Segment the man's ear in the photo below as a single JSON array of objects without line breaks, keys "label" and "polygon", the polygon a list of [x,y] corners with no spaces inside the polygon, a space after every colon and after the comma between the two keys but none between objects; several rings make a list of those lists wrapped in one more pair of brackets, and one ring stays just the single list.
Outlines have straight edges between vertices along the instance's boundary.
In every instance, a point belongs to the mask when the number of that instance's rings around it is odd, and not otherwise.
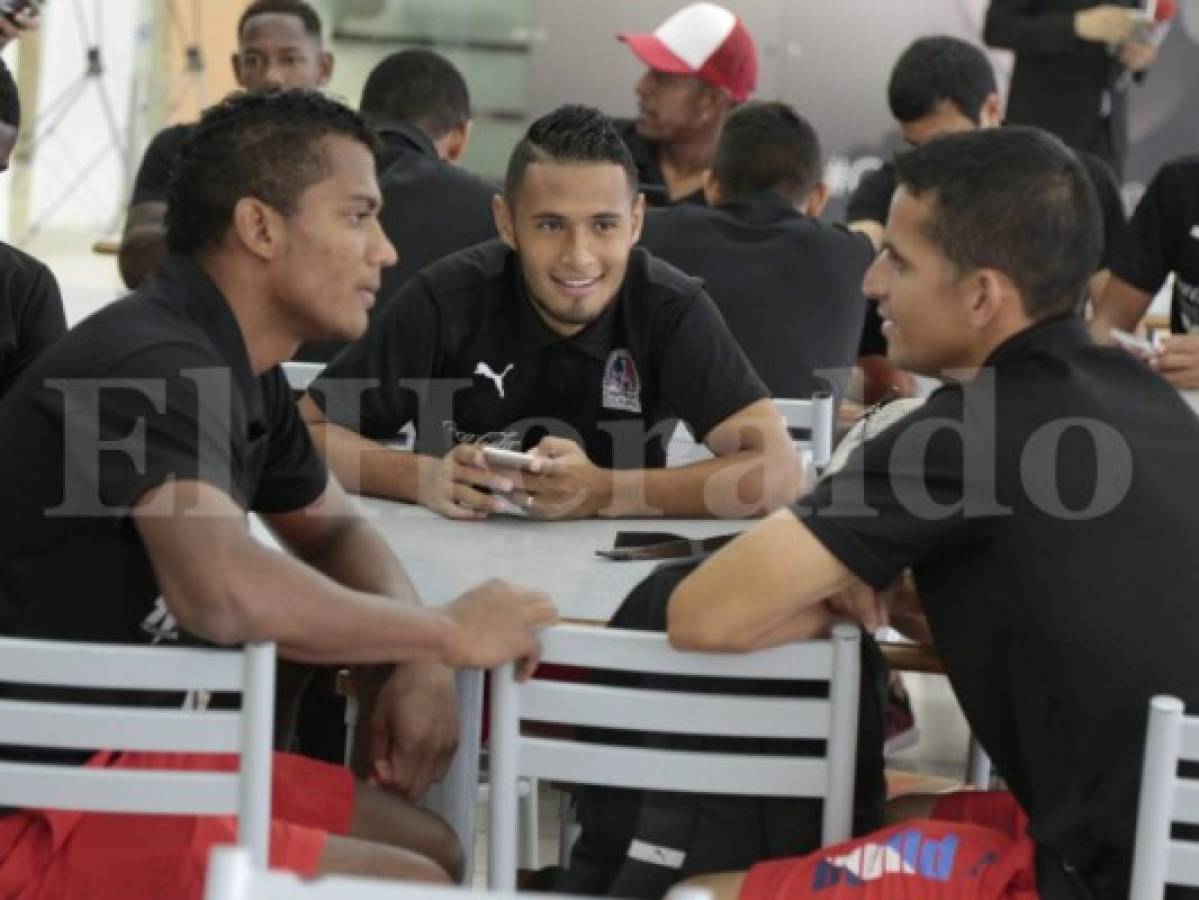
[{"label": "man's ear", "polygon": [[980,127],[997,127],[1003,123],[1003,110],[1001,98],[998,92],[992,92],[987,97],[980,108],[979,119]]},{"label": "man's ear", "polygon": [[715,207],[720,205],[722,201],[720,186],[718,181],[710,168],[703,171],[702,176],[702,183],[701,188],[704,195],[706,204],[710,207]]},{"label": "man's ear", "polygon": [[515,233],[513,212],[503,194],[496,194],[492,200],[492,211],[497,232],[502,241],[513,250],[517,249]]},{"label": "man's ear", "polygon": [[633,199],[631,210],[631,235],[630,246],[635,245],[640,238],[643,226],[646,207],[645,195],[639,191]]},{"label": "man's ear", "polygon": [[455,163],[462,157],[468,146],[472,129],[472,120],[467,120],[448,131],[440,138],[434,142],[439,158],[446,162]]},{"label": "man's ear", "polygon": [[326,87],[331,79],[335,65],[335,60],[332,52],[323,50],[320,53],[319,73],[317,85],[322,88]]},{"label": "man's ear", "polygon": [[822,180],[815,184],[802,204],[801,211],[810,218],[819,218],[823,211],[829,199],[829,190],[827,184]]},{"label": "man's ear", "polygon": [[1025,316],[1018,288],[1006,274],[996,269],[984,268],[976,271],[968,277],[968,287],[970,291],[968,316],[978,330],[983,330],[1000,321],[1007,319],[1014,314]]},{"label": "man's ear", "polygon": [[264,261],[279,258],[285,250],[285,239],[282,216],[269,205],[254,197],[242,197],[236,202],[232,215],[232,236],[250,253]]}]

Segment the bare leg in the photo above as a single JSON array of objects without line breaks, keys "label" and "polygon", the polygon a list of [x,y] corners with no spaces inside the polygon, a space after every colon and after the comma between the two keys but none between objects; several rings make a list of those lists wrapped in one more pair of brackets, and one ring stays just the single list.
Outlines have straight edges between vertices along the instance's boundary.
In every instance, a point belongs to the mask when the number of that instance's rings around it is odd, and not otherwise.
[{"label": "bare leg", "polygon": [[676,886],[676,890],[680,888],[695,888],[709,891],[713,900],[737,900],[747,873],[743,872],[727,872],[700,876],[688,880]]},{"label": "bare leg", "polygon": [[457,836],[447,823],[435,814],[413,804],[399,796],[361,782],[355,782],[354,808],[348,836],[370,843],[405,849],[433,862],[455,882],[460,881],[464,863],[463,855]]},{"label": "bare leg", "polygon": [[336,874],[447,885],[452,883],[446,872],[428,857],[403,848],[364,840],[358,838],[329,835],[318,864],[318,875]]}]

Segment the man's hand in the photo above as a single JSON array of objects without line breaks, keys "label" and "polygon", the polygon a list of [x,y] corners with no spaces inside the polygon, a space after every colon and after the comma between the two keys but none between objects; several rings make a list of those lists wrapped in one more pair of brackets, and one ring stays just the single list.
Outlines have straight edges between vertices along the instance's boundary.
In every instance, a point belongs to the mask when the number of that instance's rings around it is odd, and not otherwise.
[{"label": "man's hand", "polygon": [[888,625],[888,612],[884,594],[877,591],[865,582],[856,579],[853,583],[836,594],[828,598],[826,602],[833,613],[858,623],[868,632],[872,633]]},{"label": "man's hand", "polygon": [[1199,389],[1199,333],[1171,335],[1163,339],[1159,353],[1150,360],[1151,365],[1174,386],[1181,390],[1190,390]]},{"label": "man's hand", "polygon": [[612,473],[593,464],[579,445],[568,439],[546,436],[533,451],[546,458],[539,473],[525,473],[521,480],[521,489],[514,494],[514,502],[526,508],[532,517],[550,520],[591,517],[611,505],[613,488]]},{"label": "man's hand", "polygon": [[1158,50],[1153,44],[1134,40],[1126,42],[1120,45],[1118,56],[1120,62],[1129,70],[1133,72],[1143,72],[1150,68],[1156,61]]},{"label": "man's hand", "polygon": [[27,9],[20,12],[11,20],[5,16],[0,16],[0,50],[13,40],[19,37],[24,32],[34,30],[38,27],[39,18],[36,12]]},{"label": "man's hand", "polygon": [[1132,35],[1137,21],[1135,12],[1128,8],[1112,4],[1104,4],[1075,12],[1074,18],[1074,29],[1077,36],[1083,40],[1114,45],[1125,43]]},{"label": "man's hand", "polygon": [[512,478],[495,472],[488,468],[481,447],[471,444],[459,444],[440,460],[426,458],[422,460],[420,500],[422,505],[448,518],[474,520],[485,519],[489,513],[503,511],[503,499],[479,489],[486,488],[497,493],[507,494],[516,488]]},{"label": "man's hand", "polygon": [[375,702],[370,728],[369,758],[372,774],[380,785],[415,801],[424,796],[431,784],[443,778],[452,760],[458,741],[458,718],[453,669],[437,663],[411,662],[398,666],[382,687]]},{"label": "man's hand", "polygon": [[492,579],[467,592],[447,605],[444,610],[458,626],[446,662],[453,667],[489,669],[511,661],[517,661],[517,679],[522,681],[528,678],[536,668],[541,650],[535,632],[558,623],[558,613],[551,599],[542,593],[496,579]]}]

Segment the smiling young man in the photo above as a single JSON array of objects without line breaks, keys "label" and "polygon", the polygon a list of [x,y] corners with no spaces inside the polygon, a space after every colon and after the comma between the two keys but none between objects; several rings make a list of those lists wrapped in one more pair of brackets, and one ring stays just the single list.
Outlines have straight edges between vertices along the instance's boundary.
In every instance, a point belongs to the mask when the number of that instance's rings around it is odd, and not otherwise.
[{"label": "smiling young man", "polygon": [[[644,206],[628,151],[606,117],[587,107],[567,105],[535,122],[512,153],[503,194],[494,205],[500,238],[450,256],[423,271],[397,294],[363,339],[335,359],[301,402],[301,409],[339,478],[359,492],[416,501],[453,518],[481,518],[515,501],[535,517],[749,515],[776,508],[797,490],[798,466],[792,445],[763,387],[699,283],[633,246],[639,236]],[[683,419],[718,458],[667,470],[664,447],[675,417]],[[480,444],[538,451],[535,473],[493,472],[487,465]],[[416,453],[397,453],[374,442],[392,439],[409,422],[418,428]]]},{"label": "smiling young man", "polygon": [[[900,614],[932,638],[969,723],[1011,790],[934,802],[921,819],[799,859],[760,864],[748,873],[716,877],[717,894],[755,900],[799,896],[1126,899],[1147,702],[1157,692],[1199,702],[1199,656],[1191,652],[1199,611],[1178,599],[1199,592],[1199,578],[1177,541],[1199,541],[1199,476],[1191,463],[1199,449],[1199,422],[1167,383],[1121,350],[1095,346],[1072,311],[1100,252],[1099,210],[1084,168],[1064,145],[1037,129],[1007,128],[940,136],[896,160],[898,183],[880,255],[865,277],[865,291],[879,300],[891,360],[908,370],[949,380],[924,406],[869,440],[807,496],[728,545],[681,583],[669,602],[669,628],[673,644],[691,650],[745,651],[821,634],[838,615],[852,615],[869,627]],[[1135,558],[1111,551],[1135,546]]]},{"label": "smiling young man", "polygon": [[[313,92],[238,94],[206,112],[180,153],[166,216],[172,256],[147,285],[82,322],[37,359],[0,405],[0,634],[17,637],[140,644],[236,644],[273,639],[282,657],[317,664],[375,664],[386,680],[374,719],[377,787],[354,781],[346,769],[280,753],[274,759],[271,864],[306,874],[334,872],[448,882],[459,874],[461,854],[449,827],[402,796],[418,794],[446,767],[456,741],[452,666],[485,666],[537,655],[536,629],[556,619],[547,597],[492,581],[435,610],[422,609],[407,576],[378,533],[358,515],[313,449],[280,366],[302,340],[328,335],[351,339],[363,332],[381,270],[396,257],[379,226],[372,136],[354,112]],[[200,898],[209,848],[236,839],[235,820],[0,809],[0,896]],[[6,747],[9,757],[128,768],[230,768],[237,758],[102,752],[92,755]],[[252,509],[292,553],[278,553],[251,536],[245,515]],[[147,704],[171,705],[182,698],[169,694],[144,698]]]},{"label": "smiling young man", "polygon": [[[245,90],[317,89],[327,85],[334,67],[333,55],[323,48],[321,20],[315,11],[305,0],[253,0],[239,17],[237,29],[238,47],[231,60],[236,83]],[[167,253],[164,217],[169,182],[179,150],[195,125],[183,124],[166,127],[156,135],[147,148],[136,176],[118,256],[122,279],[133,290],[163,261]]]},{"label": "smiling young man", "polygon": [[704,203],[703,174],[709,168],[727,112],[750,96],[756,85],[758,65],[754,40],[737,15],[709,1],[690,4],[669,17],[653,33],[631,33],[618,36],[648,68],[635,85],[638,109],[637,118],[616,123],[636,163],[641,188],[651,206],[663,206],[678,202]]}]

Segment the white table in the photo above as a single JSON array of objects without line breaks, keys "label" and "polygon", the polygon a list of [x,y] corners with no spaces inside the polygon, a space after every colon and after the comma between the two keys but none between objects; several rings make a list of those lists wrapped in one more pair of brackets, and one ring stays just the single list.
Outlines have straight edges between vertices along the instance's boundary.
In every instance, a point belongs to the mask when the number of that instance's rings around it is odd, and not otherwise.
[{"label": "white table", "polygon": [[[611,548],[617,531],[668,532],[690,538],[703,538],[743,530],[755,523],[751,520],[602,519],[550,522],[499,515],[483,521],[452,521],[417,505],[360,497],[354,499],[364,516],[377,527],[405,567],[425,605],[440,607],[487,578],[499,577],[546,592],[554,599],[563,618],[599,622],[607,621],[631,589],[655,568],[657,561],[612,561],[596,555],[595,550]],[[431,791],[426,803],[446,818],[459,835],[466,858],[465,872],[472,873],[483,688],[481,672],[466,669],[458,674],[460,749],[445,780]],[[274,544],[259,523],[254,523],[254,532]]]}]

